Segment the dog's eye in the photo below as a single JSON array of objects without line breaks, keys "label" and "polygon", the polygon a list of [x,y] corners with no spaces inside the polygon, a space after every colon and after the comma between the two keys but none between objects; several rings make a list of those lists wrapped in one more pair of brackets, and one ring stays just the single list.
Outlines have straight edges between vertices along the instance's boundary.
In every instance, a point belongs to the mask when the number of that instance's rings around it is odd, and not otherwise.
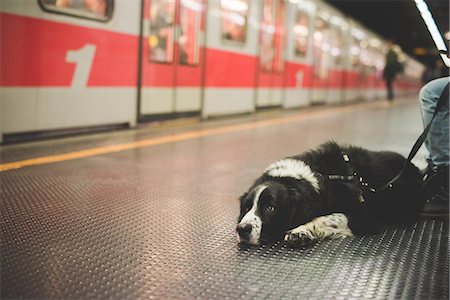
[{"label": "dog's eye", "polygon": [[275,207],[270,205],[269,204],[266,208],[266,211],[270,213],[273,213],[275,211]]}]

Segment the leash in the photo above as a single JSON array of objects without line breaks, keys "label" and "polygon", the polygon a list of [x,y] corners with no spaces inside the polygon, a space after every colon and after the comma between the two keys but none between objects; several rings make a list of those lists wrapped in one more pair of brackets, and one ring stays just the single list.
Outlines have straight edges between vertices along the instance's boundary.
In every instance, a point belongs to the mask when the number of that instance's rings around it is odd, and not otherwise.
[{"label": "leash", "polygon": [[411,150],[402,168],[398,174],[392,179],[382,187],[377,190],[382,191],[393,187],[394,183],[402,176],[407,166],[416,155],[421,146],[424,142],[428,134],[433,121],[435,118],[438,112],[449,98],[449,82],[444,89],[439,99],[432,117],[429,123],[416,141]]}]

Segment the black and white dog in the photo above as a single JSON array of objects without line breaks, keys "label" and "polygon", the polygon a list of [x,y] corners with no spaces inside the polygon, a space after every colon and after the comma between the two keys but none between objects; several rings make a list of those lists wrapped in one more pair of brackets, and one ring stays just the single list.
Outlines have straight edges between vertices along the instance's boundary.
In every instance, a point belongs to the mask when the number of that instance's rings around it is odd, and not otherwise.
[{"label": "black and white dog", "polygon": [[402,155],[392,152],[376,152],[352,146],[341,146],[333,142],[329,142],[320,146],[315,150],[281,160],[271,164],[240,199],[240,214],[237,227],[237,237],[239,243],[254,245],[283,239],[292,246],[302,246],[321,239],[346,237],[355,234],[370,234],[377,233],[383,225],[413,220],[417,219],[425,200],[420,171],[409,162],[401,179],[388,189],[377,190],[386,184],[400,171],[406,160]]}]

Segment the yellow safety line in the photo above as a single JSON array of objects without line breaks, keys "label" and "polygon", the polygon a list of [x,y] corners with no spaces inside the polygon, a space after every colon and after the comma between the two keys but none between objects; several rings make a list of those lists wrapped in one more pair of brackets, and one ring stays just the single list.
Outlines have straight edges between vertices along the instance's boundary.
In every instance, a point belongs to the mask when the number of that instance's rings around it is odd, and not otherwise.
[{"label": "yellow safety line", "polygon": [[[255,121],[248,123],[226,126],[210,129],[203,129],[177,134],[153,138],[132,142],[121,144],[101,146],[83,150],[60,154],[41,157],[8,163],[0,164],[0,172],[31,166],[53,163],[111,153],[152,146],[188,140],[198,138],[254,129],[291,123],[313,118],[326,116],[335,114],[367,109],[369,105],[361,105],[342,107],[331,109],[328,108],[324,111],[315,111],[304,114],[277,118],[267,120]],[[370,106],[380,106],[380,102],[371,104]]]}]

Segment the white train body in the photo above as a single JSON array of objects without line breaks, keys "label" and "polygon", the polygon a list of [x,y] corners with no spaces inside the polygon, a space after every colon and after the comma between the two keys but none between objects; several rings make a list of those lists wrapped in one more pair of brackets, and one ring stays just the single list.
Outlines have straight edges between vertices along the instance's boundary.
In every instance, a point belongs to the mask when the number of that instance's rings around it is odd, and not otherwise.
[{"label": "white train body", "polygon": [[[322,1],[294,0],[142,0],[2,0],[0,8],[1,51],[0,82],[0,138],[26,134],[32,137],[34,133],[63,130],[73,130],[122,124],[132,126],[143,120],[187,114],[206,118],[219,115],[246,113],[268,107],[294,108],[311,105],[375,99],[386,96],[382,74],[386,44],[383,39]],[[423,66],[406,55],[401,54],[406,70],[396,81],[396,94],[416,92],[419,87]]]}]

